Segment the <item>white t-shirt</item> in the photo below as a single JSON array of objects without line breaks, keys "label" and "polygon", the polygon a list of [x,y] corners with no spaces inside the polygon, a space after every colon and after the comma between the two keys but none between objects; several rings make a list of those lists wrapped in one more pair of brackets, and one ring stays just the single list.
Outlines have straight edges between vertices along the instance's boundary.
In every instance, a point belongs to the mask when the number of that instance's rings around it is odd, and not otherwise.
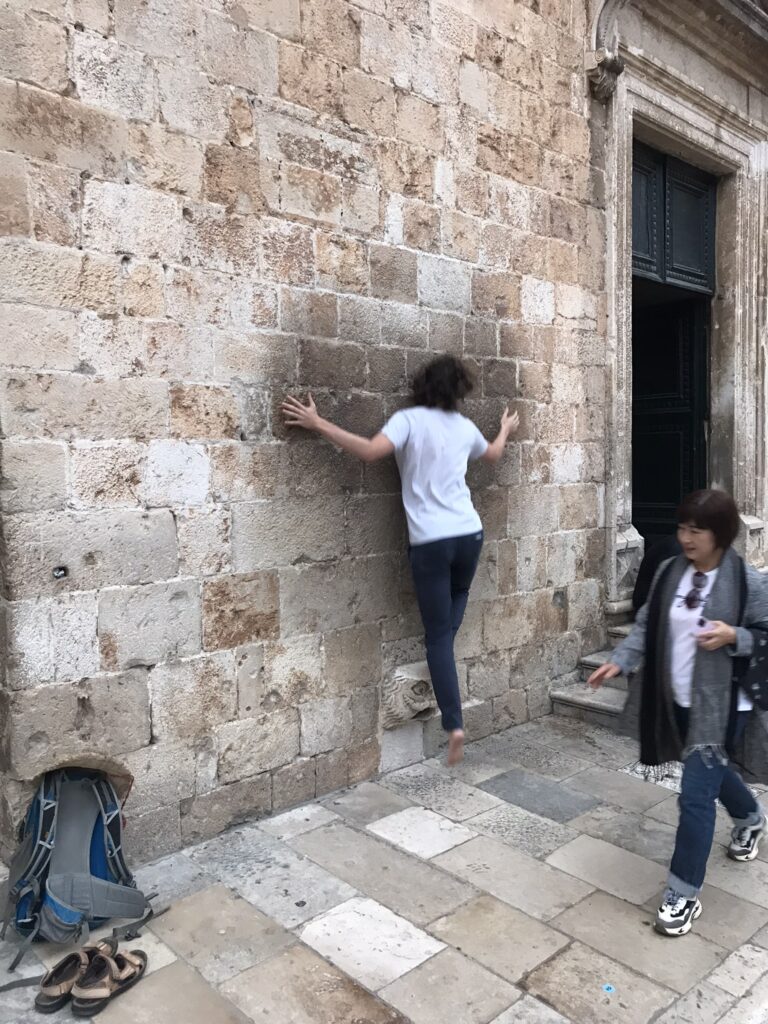
[{"label": "white t-shirt", "polygon": [[393,444],[402,484],[402,497],[408,524],[410,544],[417,545],[456,536],[462,536],[481,531],[482,524],[473,504],[465,479],[468,461],[485,455],[488,443],[473,422],[459,413],[419,406],[396,412],[381,430]]},{"label": "white t-shirt", "polygon": [[[695,659],[698,649],[697,637],[700,632],[706,629],[706,623],[702,626],[698,625],[704,618],[704,606],[717,577],[718,569],[705,573],[706,582],[700,591],[701,602],[697,608],[689,609],[685,603],[685,597],[693,588],[694,567],[690,565],[686,570],[678,586],[669,615],[671,650],[671,678],[674,700],[681,707],[690,708]],[[752,709],[752,703],[744,693],[740,691],[738,707],[739,711]]]}]

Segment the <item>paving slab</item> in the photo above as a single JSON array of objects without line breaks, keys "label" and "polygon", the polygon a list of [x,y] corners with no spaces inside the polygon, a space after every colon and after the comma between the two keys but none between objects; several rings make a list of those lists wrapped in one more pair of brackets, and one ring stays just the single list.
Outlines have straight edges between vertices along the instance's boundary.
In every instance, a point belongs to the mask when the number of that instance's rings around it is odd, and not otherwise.
[{"label": "paving slab", "polygon": [[752,936],[753,943],[762,947],[768,949],[768,926],[762,928]]},{"label": "paving slab", "polygon": [[460,764],[448,767],[444,757],[436,757],[428,759],[423,762],[425,766],[470,785],[475,785],[503,772],[509,768],[509,761],[508,757],[487,749],[483,745],[485,741],[478,741],[465,746],[464,759]]},{"label": "paving slab", "polygon": [[490,1024],[571,1024],[566,1018],[530,995],[525,995],[510,1008],[494,1019]]},{"label": "paving slab", "polygon": [[693,988],[684,996],[678,999],[654,1024],[715,1024],[721,1017],[734,1003],[734,998],[727,993],[704,981]]},{"label": "paving slab", "polygon": [[641,812],[667,799],[669,795],[667,790],[650,782],[643,781],[621,772],[602,767],[594,767],[569,778],[568,785],[570,789],[574,789],[598,798],[602,803],[611,804],[624,810]]},{"label": "paving slab", "polygon": [[282,840],[286,840],[330,823],[339,819],[339,815],[326,807],[319,804],[310,804],[303,807],[296,808],[271,818],[260,821],[257,826],[263,831]]},{"label": "paving slab", "polygon": [[429,859],[475,837],[477,833],[466,827],[432,811],[421,807],[411,807],[367,825],[367,830],[406,851],[422,858]]},{"label": "paving slab", "polygon": [[542,817],[513,804],[506,803],[467,820],[465,824],[482,834],[494,837],[527,854],[538,859],[543,859],[560,847],[577,837],[578,832],[572,828]]},{"label": "paving slab", "polygon": [[620,735],[600,726],[553,715],[514,728],[515,734],[585,761],[616,769],[623,768],[635,762],[638,756],[638,741]]},{"label": "paving slab", "polygon": [[513,729],[505,733],[497,734],[487,740],[489,750],[493,751],[496,757],[507,759],[507,769],[514,767],[521,767],[541,775],[561,781],[593,766],[592,762],[545,745],[533,742]]},{"label": "paving slab", "polygon": [[674,848],[676,829],[639,813],[625,812],[608,805],[602,805],[568,822],[570,828],[603,840],[637,855],[667,866],[671,859]]},{"label": "paving slab", "polygon": [[546,921],[578,902],[592,891],[594,887],[527,856],[495,839],[481,836],[435,859],[434,863],[463,878],[501,900],[536,918]]},{"label": "paving slab", "polygon": [[455,821],[461,821],[496,806],[500,803],[498,799],[479,789],[423,765],[413,765],[392,773],[382,778],[382,784],[391,790],[406,797],[413,803],[420,804]]},{"label": "paving slab", "polygon": [[530,993],[540,997],[576,1024],[649,1024],[660,1010],[665,1008],[673,1001],[674,993],[656,984],[588,947],[576,942],[530,974],[525,984]]},{"label": "paving slab", "polygon": [[568,938],[545,924],[488,895],[482,895],[432,924],[428,930],[437,937],[496,973],[513,984],[568,944]]},{"label": "paving slab", "polygon": [[444,944],[374,900],[358,897],[322,915],[301,929],[302,940],[345,972],[371,989],[378,990],[415,968],[445,948]]},{"label": "paving slab", "polygon": [[[703,912],[694,925],[695,933],[729,950],[734,950],[749,940],[758,945],[759,930],[768,918],[768,910],[738,898],[715,887],[705,884],[701,894]],[[658,895],[645,904],[645,909],[650,913],[655,913],[659,902]]]},{"label": "paving slab", "polygon": [[252,905],[223,886],[218,885],[180,901],[167,913],[152,923],[152,930],[159,935],[172,950],[188,962],[211,984],[218,985],[256,965],[295,943],[295,936],[263,914]]},{"label": "paving slab", "polygon": [[604,841],[582,834],[576,839],[549,856],[546,863],[622,899],[641,905],[665,887],[667,872],[659,865]]},{"label": "paving slab", "polygon": [[364,782],[356,786],[338,793],[322,802],[324,806],[347,820],[364,825],[411,806],[413,802],[394,792],[384,786],[369,782]]},{"label": "paving slab", "polygon": [[653,914],[605,893],[594,893],[579,904],[555,918],[551,924],[574,938],[651,979],[682,994],[701,981],[722,961],[727,952],[724,948],[708,941],[693,931],[671,951],[669,941],[652,929]]},{"label": "paving slab", "polygon": [[[221,990],[250,1020],[275,1024],[328,1024],[335,1022],[359,1022],[363,1024],[408,1024],[407,1020],[398,1012],[382,1002],[347,975],[305,946],[297,945],[280,953],[272,959],[253,968],[227,982]],[[205,1024],[221,1024],[213,1018]]]},{"label": "paving slab", "polygon": [[212,988],[188,965],[178,961],[142,981],[134,988],[106,1007],[98,1017],[100,1024],[157,1024],[161,1022],[175,1024],[243,1024],[243,1018],[235,1006]]},{"label": "paving slab", "polygon": [[758,859],[751,862],[736,862],[729,859],[722,848],[716,845],[707,867],[707,881],[710,885],[761,907],[768,908],[768,864]]},{"label": "paving slab", "polygon": [[363,833],[343,824],[334,824],[295,838],[292,842],[293,847],[355,888],[419,925],[426,924],[465,902],[475,894],[475,890],[464,882],[449,876],[433,864],[415,858],[368,834]]},{"label": "paving slab", "polygon": [[712,984],[736,997],[740,997],[746,994],[755,984],[758,980],[768,973],[768,951],[759,946],[751,944],[744,944],[736,950],[716,969],[709,976],[707,980]]},{"label": "paving slab", "polygon": [[293,928],[358,894],[356,890],[307,858],[301,856],[285,843],[267,835],[256,826],[249,826],[222,835],[189,851],[189,857],[264,913],[287,928]]},{"label": "paving slab", "polygon": [[595,807],[600,803],[600,799],[572,790],[566,783],[560,783],[520,768],[515,768],[482,783],[478,787],[507,802],[521,807],[535,814],[563,823]]},{"label": "paving slab", "polygon": [[137,870],[135,876],[139,889],[148,895],[157,893],[156,905],[163,906],[215,884],[216,879],[188,857],[185,853],[177,853],[154,862]]},{"label": "paving slab", "polygon": [[520,997],[520,992],[473,961],[452,950],[445,950],[382,990],[382,996],[404,1014],[414,1024],[444,1024],[449,1020],[460,1021],[464,1024],[484,1024],[501,1011],[510,1007]]},{"label": "paving slab", "polygon": [[747,996],[736,1002],[732,1008],[719,1020],[717,1024],[765,1024],[768,1014],[768,975],[757,982]]},{"label": "paving slab", "polygon": [[[140,948],[147,954],[148,960],[146,971],[146,977],[168,966],[177,960],[176,954],[157,936],[148,929],[144,929],[140,937],[133,942],[131,948]],[[77,941],[64,945],[49,943],[42,943],[36,946],[36,952],[47,971],[49,970],[65,956],[77,950],[83,944]],[[113,928],[130,922],[124,919],[111,919],[108,924],[94,930],[89,934],[88,942],[96,942],[112,935]]]}]

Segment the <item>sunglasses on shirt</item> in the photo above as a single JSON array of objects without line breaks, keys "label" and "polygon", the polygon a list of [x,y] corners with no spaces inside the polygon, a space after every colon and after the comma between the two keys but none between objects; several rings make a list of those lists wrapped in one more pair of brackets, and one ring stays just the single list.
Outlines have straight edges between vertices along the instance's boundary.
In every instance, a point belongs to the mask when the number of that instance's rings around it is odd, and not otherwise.
[{"label": "sunglasses on shirt", "polygon": [[707,582],[706,574],[700,571],[695,571],[692,580],[693,587],[683,599],[681,600],[690,611],[698,608],[703,604],[702,591]]}]

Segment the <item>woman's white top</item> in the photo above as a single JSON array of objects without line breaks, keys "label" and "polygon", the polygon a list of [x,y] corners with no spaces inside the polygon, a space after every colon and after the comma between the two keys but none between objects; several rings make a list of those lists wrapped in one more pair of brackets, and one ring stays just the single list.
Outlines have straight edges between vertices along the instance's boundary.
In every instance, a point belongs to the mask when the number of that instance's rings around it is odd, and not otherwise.
[{"label": "woman's white top", "polygon": [[[691,697],[694,667],[698,646],[697,638],[707,627],[708,623],[698,625],[703,618],[704,606],[714,584],[718,572],[717,568],[705,574],[707,583],[699,590],[700,604],[696,609],[690,609],[686,606],[685,597],[694,589],[693,580],[695,569],[691,564],[682,577],[669,613],[670,638],[671,642],[671,678],[674,700],[679,706],[687,708],[691,707]],[[738,711],[751,710],[753,706],[748,697],[740,691],[739,696]]]},{"label": "woman's white top", "polygon": [[465,480],[468,462],[485,454],[489,444],[474,423],[459,413],[418,406],[396,412],[382,428],[382,433],[393,443],[402,485],[402,497],[408,524],[410,544],[417,545],[451,537],[477,533],[483,528]]}]

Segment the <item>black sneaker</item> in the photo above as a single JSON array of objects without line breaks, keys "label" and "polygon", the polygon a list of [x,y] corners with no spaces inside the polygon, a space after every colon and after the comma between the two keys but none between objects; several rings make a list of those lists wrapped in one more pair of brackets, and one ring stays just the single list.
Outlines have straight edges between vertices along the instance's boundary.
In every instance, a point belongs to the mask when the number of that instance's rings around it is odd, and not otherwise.
[{"label": "black sneaker", "polygon": [[757,857],[759,850],[759,843],[766,833],[767,823],[765,815],[763,815],[760,822],[756,826],[738,828],[734,828],[732,832],[732,839],[728,849],[728,856],[732,859],[738,861],[751,861]]},{"label": "black sneaker", "polygon": [[657,913],[655,924],[656,931],[662,934],[675,937],[685,935],[691,930],[692,924],[702,913],[702,906],[698,898],[688,899],[673,890],[667,889],[663,901]]}]

